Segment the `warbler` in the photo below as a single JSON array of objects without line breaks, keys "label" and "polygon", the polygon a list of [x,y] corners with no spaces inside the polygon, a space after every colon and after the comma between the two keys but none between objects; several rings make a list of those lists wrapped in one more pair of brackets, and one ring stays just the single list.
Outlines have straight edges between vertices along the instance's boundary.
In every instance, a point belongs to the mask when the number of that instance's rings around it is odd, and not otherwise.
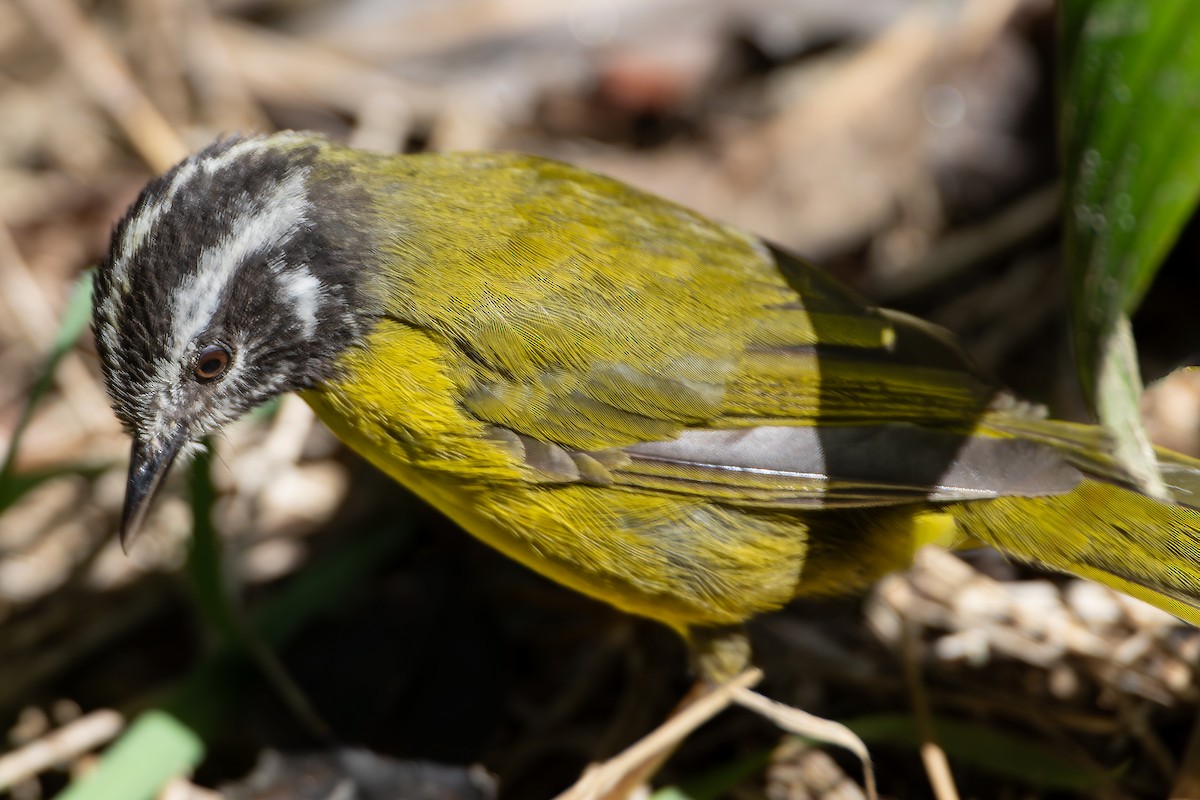
[{"label": "warbler", "polygon": [[313,133],[286,133],[218,141],[150,183],[117,226],[95,283],[93,331],[115,412],[134,439],[120,536],[128,547],[177,454],[281,392],[299,392],[339,439],[482,540],[555,581],[676,629],[693,643],[703,673],[718,680],[745,665],[740,623],[800,596],[851,593],[902,567],[924,543],[991,545],[1015,558],[1099,581],[1200,623],[1200,461],[1158,450],[1171,500],[1146,497],[1114,458],[1102,428],[1050,420],[1005,392],[940,328],[899,313],[877,309],[818,269],[759,238],[613,180],[553,161],[507,153],[377,154],[346,148]]}]

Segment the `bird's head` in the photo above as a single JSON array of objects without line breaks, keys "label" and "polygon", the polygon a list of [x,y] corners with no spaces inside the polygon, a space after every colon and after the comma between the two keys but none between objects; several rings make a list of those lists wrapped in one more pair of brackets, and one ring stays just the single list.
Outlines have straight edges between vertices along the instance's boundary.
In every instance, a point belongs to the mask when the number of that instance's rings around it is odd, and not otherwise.
[{"label": "bird's head", "polygon": [[374,249],[367,231],[371,205],[333,179],[325,157],[333,146],[319,137],[287,133],[267,137],[226,139],[185,160],[147,186],[114,231],[109,257],[97,273],[93,306],[94,331],[106,384],[117,415],[134,439],[120,539],[128,548],[156,491],[179,452],[281,392],[307,388],[329,375],[338,354],[362,335],[371,313],[361,294],[361,268]]}]

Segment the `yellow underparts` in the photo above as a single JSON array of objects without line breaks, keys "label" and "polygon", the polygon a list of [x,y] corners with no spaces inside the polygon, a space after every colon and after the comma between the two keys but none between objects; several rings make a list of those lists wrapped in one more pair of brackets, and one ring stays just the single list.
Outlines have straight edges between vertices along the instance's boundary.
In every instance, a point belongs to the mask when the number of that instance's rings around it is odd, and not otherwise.
[{"label": "yellow underparts", "polygon": [[450,377],[445,346],[427,332],[384,321],[366,341],[341,359],[342,377],[305,394],[305,398],[337,436],[379,468],[420,495],[479,539],[552,579],[628,611],[662,621],[678,629],[732,624],[787,603],[801,587],[804,593],[836,594],[860,589],[888,571],[906,565],[917,547],[932,540],[951,545],[960,539],[948,514],[900,508],[873,514],[746,509],[663,492],[587,483],[546,484],[528,481],[520,457],[480,421],[465,414],[453,400],[461,391]]},{"label": "yellow underparts", "polygon": [[[690,625],[739,621],[754,612],[781,606],[792,595],[786,571],[777,570],[781,559],[801,560],[799,537],[742,536],[726,538],[699,535],[703,531],[728,526],[719,509],[704,503],[619,488],[577,484],[550,485],[527,482],[519,456],[451,401],[460,391],[447,375],[444,347],[426,332],[384,321],[364,344],[342,358],[343,378],[306,393],[305,398],[337,436],[387,474],[416,492],[476,537],[551,579],[630,611],[684,629]],[[763,584],[760,578],[770,562],[780,576]]]}]

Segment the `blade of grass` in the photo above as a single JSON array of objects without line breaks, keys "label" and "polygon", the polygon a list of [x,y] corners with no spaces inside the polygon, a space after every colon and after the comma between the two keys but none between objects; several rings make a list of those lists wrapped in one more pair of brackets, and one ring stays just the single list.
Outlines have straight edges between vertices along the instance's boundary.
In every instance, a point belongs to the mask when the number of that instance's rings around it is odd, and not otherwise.
[{"label": "blade of grass", "polygon": [[7,478],[0,482],[0,514],[27,494],[42,484],[57,478],[70,475],[82,477],[89,480],[95,479],[104,472],[104,467],[73,464],[41,470],[10,474]]},{"label": "blade of grass", "polygon": [[[998,730],[993,726],[935,717],[932,721],[935,736],[950,759],[977,767],[1042,789],[1071,790],[1090,793],[1113,782],[1118,775],[1083,766],[1031,741],[1026,737]],[[873,748],[883,743],[919,749],[922,739],[915,719],[908,715],[879,715],[843,721],[845,725],[856,733]]]},{"label": "blade of grass", "polygon": [[1061,150],[1065,172],[1065,254],[1072,298],[1072,336],[1081,384],[1089,404],[1114,437],[1116,455],[1148,492],[1161,496],[1166,493],[1137,409],[1142,387],[1129,319],[1200,196],[1200,3],[1133,0],[1064,0],[1060,5]]},{"label": "blade of grass", "polygon": [[212,453],[210,442],[205,441],[190,466],[189,481],[193,522],[187,561],[185,568],[194,603],[208,630],[216,634],[222,646],[238,642],[237,619],[240,614],[226,585],[219,535],[213,520],[212,511],[215,500],[215,490],[211,476]]},{"label": "blade of grass", "polygon": [[35,408],[52,385],[55,372],[61,360],[80,338],[90,321],[92,286],[92,270],[81,275],[72,289],[59,326],[49,352],[18,419],[7,451],[0,467],[0,513],[30,490],[40,484],[42,480],[20,480],[14,475],[16,455]]},{"label": "blade of grass", "polygon": [[[218,651],[132,723],[129,729],[105,754],[98,767],[59,795],[60,800],[149,800],[172,778],[189,772],[204,757],[206,741],[235,713],[258,675],[243,649],[231,646]],[[298,632],[308,620],[354,590],[369,575],[377,570],[411,541],[405,529],[392,528],[357,537],[342,550],[328,556],[301,575],[254,616],[253,627],[267,644],[277,649]]]},{"label": "blade of grass", "polygon": [[706,770],[698,776],[689,779],[676,786],[665,787],[652,794],[652,800],[717,800],[730,796],[735,788],[762,772],[771,761],[773,750],[767,749],[736,758]]},{"label": "blade of grass", "polygon": [[259,634],[247,623],[234,588],[227,579],[222,553],[221,540],[213,519],[216,491],[212,481],[212,452],[210,443],[206,442],[190,469],[191,503],[193,514],[193,532],[186,569],[195,602],[201,616],[223,645],[234,645],[248,654],[298,720],[305,725],[314,738],[325,738],[329,730]]}]

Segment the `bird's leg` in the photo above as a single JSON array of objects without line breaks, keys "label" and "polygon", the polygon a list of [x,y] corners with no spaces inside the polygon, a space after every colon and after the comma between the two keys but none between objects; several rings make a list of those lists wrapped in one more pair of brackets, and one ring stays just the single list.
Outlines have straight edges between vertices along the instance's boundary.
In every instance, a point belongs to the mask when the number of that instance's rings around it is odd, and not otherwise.
[{"label": "bird's leg", "polygon": [[715,687],[703,679],[696,684],[668,719],[664,723],[628,748],[607,761],[590,766],[573,786],[558,796],[555,800],[622,800],[637,787],[649,779],[679,744],[698,727],[734,702],[735,692],[749,688],[763,677],[758,669],[750,669],[723,685]]},{"label": "bird's leg", "polygon": [[711,686],[721,686],[751,668],[751,647],[745,628],[740,625],[690,629],[686,634],[693,670],[700,680]]},{"label": "bird's leg", "polygon": [[[762,716],[786,731],[804,737],[834,744],[848,749],[861,759],[864,772],[864,789],[869,800],[876,799],[875,778],[868,751],[861,739],[842,723],[824,719],[766,697],[747,685],[732,689],[732,701]],[[725,683],[732,674],[746,669],[750,661],[749,640],[742,626],[692,631],[690,638],[692,656],[699,675],[713,684]]]},{"label": "bird's leg", "polygon": [[[751,668],[749,640],[742,625],[716,628],[696,628],[683,633],[688,643],[693,672],[697,677],[695,684],[677,705],[660,729],[665,728],[688,708],[720,687],[735,682]],[[604,796],[602,800],[623,800],[639,786],[649,780],[671,756],[682,741],[695,728],[686,728],[681,735],[647,757],[627,774]],[[726,699],[722,704],[712,706],[711,717],[730,705]],[[756,677],[746,688],[758,682]],[[704,716],[697,725],[709,718]],[[641,741],[648,741],[649,735]]]},{"label": "bird's leg", "polygon": [[751,668],[749,642],[741,626],[723,628],[710,628],[681,631],[688,642],[693,672],[698,676],[696,682],[664,723],[618,755],[602,763],[592,765],[572,788],[556,800],[625,800],[634,790],[652,777],[693,730],[734,702],[734,692],[752,686],[761,679],[761,671]]},{"label": "bird's leg", "polygon": [[736,627],[692,629],[687,635],[693,665],[698,675],[697,682],[665,722],[649,734],[613,758],[590,767],[575,785],[555,800],[622,800],[653,775],[679,744],[699,726],[732,704],[740,705],[766,718],[787,732],[841,746],[858,755],[863,764],[865,793],[870,800],[877,799],[874,774],[866,747],[859,737],[839,722],[820,718],[757,693],[750,688],[762,678],[762,672],[750,666],[750,646],[744,628]]}]

